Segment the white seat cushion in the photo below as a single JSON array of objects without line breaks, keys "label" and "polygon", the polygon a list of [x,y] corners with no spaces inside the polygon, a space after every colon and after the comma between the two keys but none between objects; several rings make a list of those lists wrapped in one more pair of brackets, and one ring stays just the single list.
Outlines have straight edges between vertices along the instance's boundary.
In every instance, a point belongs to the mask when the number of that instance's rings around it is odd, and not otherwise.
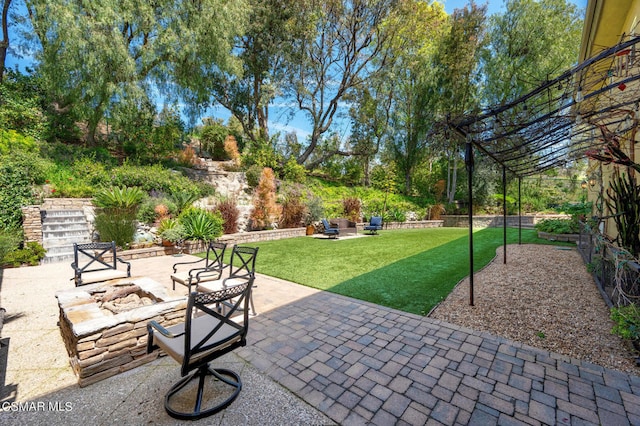
[{"label": "white seat cushion", "polygon": [[[197,277],[197,271],[193,271],[191,274],[191,283],[194,284],[198,282],[206,282],[216,280],[220,277],[220,271],[213,271],[203,272]],[[189,285],[190,275],[188,271],[175,273],[171,275],[171,279],[175,282],[185,285]]]},{"label": "white seat cushion", "polygon": [[110,280],[120,278],[127,278],[127,272],[125,271],[110,269],[106,270],[94,271],[83,272],[81,276],[82,284],[87,284]]}]

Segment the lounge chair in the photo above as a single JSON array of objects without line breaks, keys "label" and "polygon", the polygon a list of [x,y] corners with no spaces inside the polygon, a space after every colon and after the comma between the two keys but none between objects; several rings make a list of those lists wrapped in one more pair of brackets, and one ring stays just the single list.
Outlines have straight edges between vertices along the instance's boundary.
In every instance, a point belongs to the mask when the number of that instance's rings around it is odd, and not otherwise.
[{"label": "lounge chair", "polygon": [[331,238],[337,238],[340,232],[339,228],[335,228],[331,227],[329,223],[326,219],[322,219],[323,227],[324,227],[323,234],[328,236]]},{"label": "lounge chair", "polygon": [[372,235],[377,234],[377,230],[382,230],[382,217],[376,216],[372,216],[374,217],[371,217],[369,225],[364,226],[364,231],[369,231],[369,234]]}]

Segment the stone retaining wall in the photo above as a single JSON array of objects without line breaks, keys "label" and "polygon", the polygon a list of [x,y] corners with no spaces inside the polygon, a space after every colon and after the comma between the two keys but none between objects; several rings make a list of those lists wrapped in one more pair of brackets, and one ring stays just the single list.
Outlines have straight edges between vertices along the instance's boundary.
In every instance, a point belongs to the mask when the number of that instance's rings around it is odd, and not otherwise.
[{"label": "stone retaining wall", "polygon": [[87,207],[93,208],[92,199],[90,198],[45,198],[41,206],[41,210],[82,210]]},{"label": "stone retaining wall", "polygon": [[23,227],[25,239],[26,242],[37,242],[41,244],[43,243],[42,220],[40,206],[30,205],[30,206],[21,207],[23,219]]},{"label": "stone retaining wall", "polygon": [[219,238],[218,241],[225,242],[230,245],[237,244],[243,244],[260,242],[264,241],[268,241],[305,236],[306,232],[306,228],[289,228],[287,229],[270,230],[260,231],[244,232],[224,235]]},{"label": "stone retaining wall", "polygon": [[[414,229],[435,228],[443,226],[443,220],[424,220],[420,221],[394,222],[389,222],[383,223],[383,230],[404,229]],[[364,230],[364,226],[368,225],[368,223],[359,223],[357,226],[359,231]]]}]

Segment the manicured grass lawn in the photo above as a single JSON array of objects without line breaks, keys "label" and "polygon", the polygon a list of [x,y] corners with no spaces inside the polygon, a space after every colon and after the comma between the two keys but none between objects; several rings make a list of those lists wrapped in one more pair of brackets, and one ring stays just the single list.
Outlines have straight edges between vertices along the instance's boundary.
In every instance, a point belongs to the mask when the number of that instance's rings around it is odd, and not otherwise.
[{"label": "manicured grass lawn", "polygon": [[[438,303],[445,298],[456,284],[469,274],[468,244],[468,230],[461,228],[436,228],[428,229],[380,231],[379,235],[351,239],[333,240],[304,237],[265,242],[261,242],[255,269],[261,273],[313,287],[413,313],[425,315]],[[503,244],[503,228],[485,228],[474,233],[474,268],[479,270],[495,257],[496,248]],[[538,239],[535,230],[522,230],[522,243],[550,243],[545,240]],[[508,229],[508,243],[518,243],[518,229]]]}]

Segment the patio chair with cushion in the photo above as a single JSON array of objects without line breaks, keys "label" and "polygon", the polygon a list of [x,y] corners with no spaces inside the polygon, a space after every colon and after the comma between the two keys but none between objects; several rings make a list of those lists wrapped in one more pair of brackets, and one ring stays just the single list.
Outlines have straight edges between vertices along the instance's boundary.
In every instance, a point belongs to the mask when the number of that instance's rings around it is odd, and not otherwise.
[{"label": "patio chair with cushion", "polygon": [[[255,263],[259,247],[248,247],[235,245],[233,248],[229,265],[227,267],[229,270],[229,274],[227,277],[211,281],[200,281],[194,289],[199,292],[210,292],[230,288],[244,283],[249,281],[253,284],[255,277]],[[256,315],[253,299],[251,294],[249,300],[252,315]]]},{"label": "patio chair with cushion", "polygon": [[338,237],[340,232],[339,228],[336,227],[332,227],[326,219],[322,219],[323,227],[324,227],[323,234],[328,236],[331,238],[336,238]]},{"label": "patio chair with cushion", "polygon": [[[203,282],[219,280],[221,278],[224,267],[223,262],[223,258],[227,245],[226,243],[210,242],[207,248],[206,257],[198,260],[187,262],[178,262],[173,265],[173,273],[171,276],[174,291],[177,282],[188,287],[188,294],[193,290],[192,286]],[[201,266],[177,272],[186,265],[199,264],[205,262]]]},{"label": "patio chair with cushion", "polygon": [[[235,349],[246,345],[246,338],[249,321],[247,302],[250,298],[253,281],[252,278],[240,284],[209,293],[192,292],[189,296],[184,322],[167,328],[154,321],[148,323],[147,353],[151,353],[155,348],[160,348],[181,365],[181,379],[171,387],[165,397],[164,408],[170,416],[180,419],[199,419],[217,413],[231,404],[240,393],[242,386],[239,374],[231,370],[213,367],[208,363]],[[216,309],[224,303],[226,309]],[[244,315],[236,317],[242,309]]]},{"label": "patio chair with cushion", "polygon": [[[74,271],[74,275],[75,287],[114,279],[131,277],[131,264],[118,257],[115,242],[74,243],[74,260],[71,266]],[[118,269],[119,262],[126,269]]]},{"label": "patio chair with cushion", "polygon": [[377,230],[382,230],[382,217],[376,216],[372,216],[374,217],[371,217],[369,225],[364,226],[364,231],[369,231],[369,234],[372,235],[377,234]]}]

